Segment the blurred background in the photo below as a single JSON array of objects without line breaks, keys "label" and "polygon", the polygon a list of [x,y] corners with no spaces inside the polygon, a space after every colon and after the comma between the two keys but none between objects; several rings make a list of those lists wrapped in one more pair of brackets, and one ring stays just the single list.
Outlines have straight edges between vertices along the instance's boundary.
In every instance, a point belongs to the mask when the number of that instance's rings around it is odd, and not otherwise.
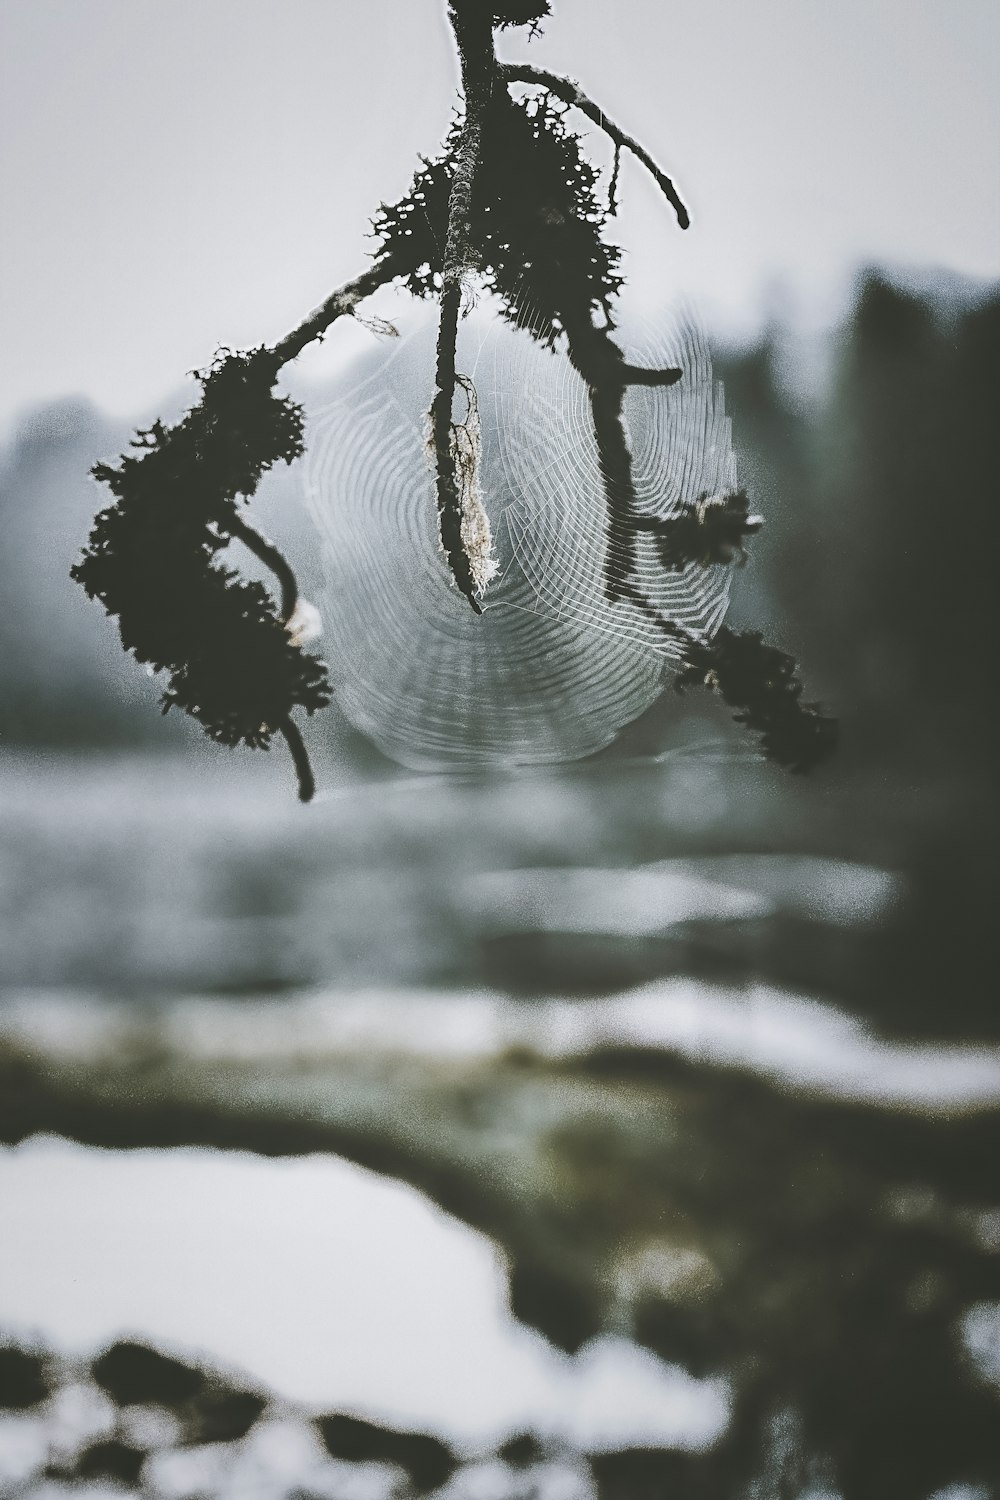
[{"label": "blurred background", "polygon": [[[226,754],[157,709],[158,685],[121,655],[113,627],[67,578],[102,495],[87,473],[154,415],[177,416],[215,345],[270,341],[364,263],[367,214],[397,193],[447,122],[454,62],[438,5],[119,1],[11,0],[3,7],[4,231],[0,643],[0,1494],[369,1498],[426,1492],[482,1500],[753,1496],[755,1500],[983,1500],[1000,1492],[1000,1035],[991,941],[997,876],[994,438],[1000,324],[996,10],[987,4],[733,2],[559,6],[539,42],[508,32],[503,51],[575,75],[677,175],[695,224],[682,238],[627,165],[621,221],[633,301],[680,292],[703,311],[732,423],[740,479],[766,518],[728,616],[797,655],[810,694],[841,719],[838,756],[808,779],[762,763],[711,699],[669,694],[599,757],[558,768],[419,778],[388,763],[332,710],[309,733],[321,794],[302,809],[280,756]],[[321,579],[297,474],[269,481],[254,509],[315,595]],[[304,358],[293,388],[308,397],[368,335],[356,330]]]}]

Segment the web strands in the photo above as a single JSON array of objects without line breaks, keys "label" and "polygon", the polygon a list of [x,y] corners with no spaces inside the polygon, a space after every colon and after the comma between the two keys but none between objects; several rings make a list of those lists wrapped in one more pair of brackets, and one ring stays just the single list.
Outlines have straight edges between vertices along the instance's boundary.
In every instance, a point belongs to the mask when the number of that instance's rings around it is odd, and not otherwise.
[{"label": "web strands", "polygon": [[[677,647],[648,614],[626,599],[610,605],[603,593],[608,524],[585,386],[560,352],[550,353],[483,305],[464,320],[459,335],[458,368],[475,383],[482,446],[477,476],[493,535],[497,573],[482,597],[484,614],[477,618],[455,588],[440,546],[426,420],[436,330],[431,320],[419,317],[365,379],[350,365],[308,423],[306,500],[320,536],[325,570],[325,651],[338,703],[348,719],[390,757],[416,770],[555,762],[583,757],[609,744],[662,693]],[[683,364],[685,379],[669,390],[631,389],[625,406],[634,449],[638,501],[645,515],[668,516],[684,502],[734,486],[735,476],[728,427],[703,344],[685,326],[629,346],[637,362]],[[652,607],[689,630],[709,635],[718,627],[727,603],[728,571],[716,568],[664,574],[647,533],[635,536],[635,582]],[[456,420],[462,422],[462,390],[456,396]]]},{"label": "web strands", "polygon": [[[500,339],[494,334],[491,341],[498,406],[496,426],[506,439],[499,445],[505,485],[512,498],[504,513],[518,569],[531,586],[530,609],[554,612],[596,631],[624,636],[660,656],[679,659],[681,646],[656,624],[657,615],[695,636],[711,637],[722,621],[728,602],[731,571],[690,564],[681,572],[664,571],[652,531],[636,531],[619,518],[609,518],[586,387],[564,358],[545,356],[525,340]],[[735,459],[721,389],[713,380],[708,348],[693,319],[664,316],[622,341],[629,362],[649,369],[681,367],[683,379],[673,388],[630,386],[624,399],[638,514],[645,518],[667,519],[689,503],[736,488]],[[649,606],[644,610],[630,596],[610,604],[604,586],[608,551],[625,556],[631,585]]]}]

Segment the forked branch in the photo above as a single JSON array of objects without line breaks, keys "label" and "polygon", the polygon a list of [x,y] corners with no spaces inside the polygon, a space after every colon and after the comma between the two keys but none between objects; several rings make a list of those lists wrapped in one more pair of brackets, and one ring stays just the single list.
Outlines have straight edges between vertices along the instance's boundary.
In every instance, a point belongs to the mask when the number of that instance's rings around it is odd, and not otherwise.
[{"label": "forked branch", "polygon": [[[614,339],[613,303],[622,285],[619,247],[602,235],[615,206],[620,155],[626,149],[649,171],[684,229],[690,217],[672,181],[649,154],[571,80],[540,68],[497,62],[493,31],[516,25],[536,27],[549,11],[548,0],[447,0],[459,60],[465,113],[449,132],[441,157],[424,162],[403,200],[380,208],[373,224],[383,243],[367,270],[335,291],[276,344],[240,354],[224,351],[201,373],[202,398],[173,428],[156,422],[117,463],[94,470],[115,498],[99,515],[73,577],[118,620],[123,647],[168,676],[162,706],[187,711],[217,743],[265,748],[277,734],[290,746],[303,801],[313,794],[313,773],[292,711],[316,712],[332,697],[324,662],[302,650],[304,631],[296,628],[297,583],[284,554],[243,519],[243,505],[275,463],[290,463],[303,452],[304,412],[274,388],[281,369],[378,289],[400,279],[416,295],[436,297],[440,307],[430,424],[441,544],[456,584],[473,609],[492,569],[488,520],[477,482],[478,432],[474,392],[456,368],[457,332],[470,271],[500,300],[503,316],[551,349],[564,339],[569,360],[587,385],[608,513],[604,591],[609,601],[629,601],[681,651],[687,668],[680,682],[712,685],[762,737],[770,755],[800,770],[828,751],[833,733],[814,705],[803,705],[789,659],[753,639],[720,632],[712,643],[686,636],[646,599],[635,575],[636,535],[654,525],[654,542],[668,571],[695,562],[708,566],[737,554],[755,523],[741,497],[652,524],[638,509],[623,405],[628,386],[671,386],[682,372],[631,365]],[[563,120],[572,107],[607,135],[616,152],[608,209],[597,199],[598,173]],[[216,559],[231,539],[240,540],[274,573],[280,588],[280,605],[259,582],[247,582]],[[470,401],[465,423],[456,426],[453,408],[459,384]],[[514,98],[514,84],[545,92]]]},{"label": "forked branch", "polygon": [[500,70],[501,76],[506,84],[517,83],[542,87],[572,107],[579,110],[601,129],[616,146],[616,154],[625,148],[646,168],[674,210],[680,228],[687,229],[690,224],[689,214],[672,181],[643,146],[607,116],[602,107],[589,98],[574,80],[530,65],[520,64],[502,64]]}]

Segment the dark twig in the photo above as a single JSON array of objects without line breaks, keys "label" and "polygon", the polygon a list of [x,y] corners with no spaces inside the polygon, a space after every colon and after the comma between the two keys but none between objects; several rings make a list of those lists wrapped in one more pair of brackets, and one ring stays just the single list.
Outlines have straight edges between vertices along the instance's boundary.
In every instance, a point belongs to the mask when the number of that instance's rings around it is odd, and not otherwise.
[{"label": "dark twig", "polygon": [[275,372],[285,364],[297,357],[309,344],[322,336],[339,317],[353,313],[359,303],[381,287],[391,282],[403,269],[391,255],[381,255],[366,272],[336,290],[318,307],[271,349]]},{"label": "dark twig", "polygon": [[618,207],[618,198],[617,194],[621,162],[621,152],[622,148],[620,143],[616,143],[614,153],[612,172],[608,189],[608,212],[610,216],[616,215]]},{"label": "dark twig", "polygon": [[231,537],[240,541],[272,571],[278,579],[281,590],[281,618],[286,625],[294,613],[299,596],[297,582],[293,570],[277,546],[255,529],[235,512],[225,523],[226,529]]},{"label": "dark twig", "polygon": [[518,83],[543,87],[571,106],[578,109],[596,124],[614,143],[616,148],[629,150],[650,173],[674,210],[680,227],[685,230],[690,224],[689,214],[672,181],[662,170],[641,144],[627,134],[605,114],[602,108],[588,97],[574,80],[529,65],[519,64],[501,64],[500,75],[506,84]]},{"label": "dark twig", "polygon": [[625,388],[631,384],[657,387],[670,386],[682,377],[679,368],[645,369],[628,364],[608,330],[594,327],[589,309],[560,309],[571,362],[588,385],[598,457],[608,509],[608,537],[604,575],[606,596],[611,603],[623,596],[622,585],[634,569],[636,504],[631,455],[623,414]]},{"label": "dark twig", "polygon": [[441,543],[453,576],[460,590],[476,613],[483,613],[475,597],[473,576],[461,534],[462,511],[453,444],[452,412],[456,382],[456,341],[462,289],[460,280],[442,291],[436,363],[436,387],[430,414],[436,473],[436,489]]},{"label": "dark twig", "polygon": [[315,791],[315,782],[310,762],[300,731],[292,719],[288,717],[275,726],[277,731],[285,740],[292,757],[297,776],[299,800],[304,803],[311,801]]},{"label": "dark twig", "polygon": [[618,598],[629,600],[637,610],[669,640],[680,648],[693,649],[701,644],[700,638],[663,614],[651,602],[634,583],[625,578],[618,588]]}]

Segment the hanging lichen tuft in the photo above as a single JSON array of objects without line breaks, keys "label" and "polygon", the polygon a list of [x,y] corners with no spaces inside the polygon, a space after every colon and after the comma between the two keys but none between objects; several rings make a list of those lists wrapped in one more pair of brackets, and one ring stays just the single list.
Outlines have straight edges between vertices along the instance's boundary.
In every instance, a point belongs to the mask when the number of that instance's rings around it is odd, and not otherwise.
[{"label": "hanging lichen tuft", "polygon": [[303,413],[296,403],[273,395],[273,360],[265,349],[243,355],[225,354],[198,376],[203,399],[173,428],[158,422],[139,434],[117,465],[97,464],[93,474],[114,494],[115,502],[98,514],[87,547],[71,575],[118,620],[123,647],[143,663],[169,674],[162,702],[165,711],[176,705],[194,717],[215,742],[266,748],[275,732],[292,742],[299,738],[290,716],[297,706],[311,714],[331,699],[324,664],[298,647],[285,625],[297,604],[293,578],[281,570],[282,602],[280,609],[261,583],[242,581],[235,570],[220,565],[217,556],[233,537],[239,537],[273,565],[271,547],[250,528],[239,513],[240,501],[252,496],[263,474],[279,462],[290,463],[302,452]]}]

